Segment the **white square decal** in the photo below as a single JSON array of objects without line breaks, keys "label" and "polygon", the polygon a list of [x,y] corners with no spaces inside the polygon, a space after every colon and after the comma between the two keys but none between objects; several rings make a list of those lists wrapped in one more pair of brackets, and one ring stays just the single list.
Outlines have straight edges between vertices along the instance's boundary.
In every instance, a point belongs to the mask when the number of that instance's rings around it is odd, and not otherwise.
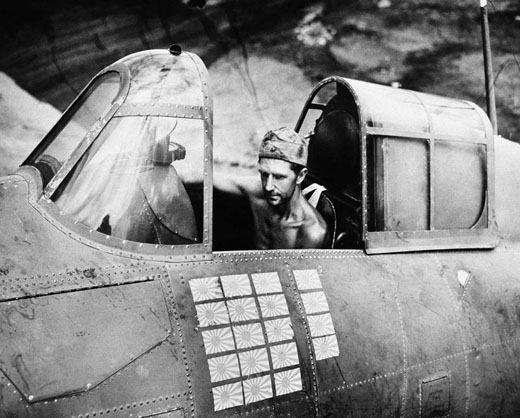
[{"label": "white square decal", "polygon": [[322,287],[320,279],[317,270],[313,269],[314,270],[297,270],[293,271],[294,276],[299,290],[321,289]]},{"label": "white square decal", "polygon": [[301,294],[306,313],[310,314],[329,311],[329,307],[324,293],[322,290],[317,292],[305,293]]},{"label": "white square decal", "polygon": [[239,353],[240,363],[243,377],[249,375],[266,371],[270,369],[267,352],[265,348]]},{"label": "white square decal", "polygon": [[220,325],[229,323],[229,318],[227,309],[225,304],[222,300],[222,302],[213,302],[195,305],[200,326],[204,327],[214,325]]},{"label": "white square decal", "polygon": [[221,276],[221,281],[225,296],[228,298],[238,296],[247,296],[252,294],[252,290],[250,282],[247,274],[241,274],[237,275],[233,275]]},{"label": "white square decal", "polygon": [[317,338],[313,338],[313,344],[316,356],[316,360],[322,360],[327,359],[333,357],[337,357],[339,354],[339,348],[336,336],[332,335],[330,336],[321,337]]},{"label": "white square decal", "polygon": [[285,371],[274,374],[275,385],[276,395],[278,396],[302,390],[302,384],[301,377],[299,369],[293,369]]},{"label": "white square decal", "polygon": [[295,341],[290,343],[272,346],[270,348],[273,365],[274,369],[297,365],[299,364],[299,360]]},{"label": "white square decal", "polygon": [[235,349],[233,338],[230,327],[226,327],[224,328],[219,328],[211,330],[202,331],[202,335],[206,352],[207,355],[214,354],[226,351],[230,351]]},{"label": "white square decal", "polygon": [[253,281],[256,292],[258,294],[277,293],[282,292],[282,288],[278,274],[279,273],[274,272],[270,273],[264,273],[252,274]]},{"label": "white square decal", "polygon": [[293,339],[294,334],[289,316],[285,318],[283,318],[266,321],[264,323],[267,335],[268,341],[272,343]]},{"label": "white square decal", "polygon": [[284,294],[277,294],[275,295],[262,296],[258,297],[259,303],[261,309],[262,315],[265,318],[285,315],[289,314],[287,305]]},{"label": "white square decal", "polygon": [[208,278],[193,279],[188,282],[190,286],[195,303],[196,302],[215,299],[223,297],[218,281],[218,277],[206,277]]},{"label": "white square decal", "polygon": [[315,315],[311,315],[307,316],[308,324],[309,322],[310,332],[312,337],[316,337],[333,334],[335,333],[331,315],[330,316],[330,312],[325,314]]},{"label": "white square decal", "polygon": [[249,348],[260,345],[264,345],[265,341],[262,329],[260,323],[253,323],[249,324],[237,326],[233,326],[233,331],[238,349]]},{"label": "white square decal", "polygon": [[232,322],[238,322],[252,320],[259,318],[257,307],[254,298],[242,298],[238,299],[227,300],[227,307],[229,312],[229,316]]},{"label": "white square decal", "polygon": [[256,402],[273,397],[271,381],[270,375],[254,378],[243,381],[244,392],[245,400],[245,404]]},{"label": "white square decal", "polygon": [[230,355],[220,356],[208,359],[210,374],[211,382],[217,382],[221,381],[235,378],[240,377],[240,370],[237,356],[235,353]]},{"label": "white square decal", "polygon": [[217,411],[229,408],[236,406],[243,405],[242,386],[240,382],[213,387],[212,389],[214,401],[214,405],[215,411]]}]

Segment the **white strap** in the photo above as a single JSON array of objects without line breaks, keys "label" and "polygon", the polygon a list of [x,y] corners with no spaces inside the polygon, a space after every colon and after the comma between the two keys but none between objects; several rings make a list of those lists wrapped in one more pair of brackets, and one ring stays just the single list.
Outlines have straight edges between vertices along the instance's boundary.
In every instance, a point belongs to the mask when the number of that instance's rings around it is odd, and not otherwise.
[{"label": "white strap", "polygon": [[303,195],[305,196],[310,193],[313,192],[311,196],[308,199],[309,202],[315,209],[317,205],[320,197],[323,191],[327,190],[326,189],[325,187],[316,183],[313,183],[307,187],[303,190]]}]

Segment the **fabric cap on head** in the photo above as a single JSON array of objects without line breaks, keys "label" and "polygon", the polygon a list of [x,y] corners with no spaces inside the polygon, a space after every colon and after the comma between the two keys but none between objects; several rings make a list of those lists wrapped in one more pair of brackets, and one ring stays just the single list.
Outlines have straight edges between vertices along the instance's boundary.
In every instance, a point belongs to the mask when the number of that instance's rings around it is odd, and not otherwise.
[{"label": "fabric cap on head", "polygon": [[285,127],[284,127],[267,132],[262,140],[259,151],[259,158],[270,158],[283,160],[292,163],[298,164],[303,166],[307,166],[308,146],[308,139],[303,137],[293,130]]}]

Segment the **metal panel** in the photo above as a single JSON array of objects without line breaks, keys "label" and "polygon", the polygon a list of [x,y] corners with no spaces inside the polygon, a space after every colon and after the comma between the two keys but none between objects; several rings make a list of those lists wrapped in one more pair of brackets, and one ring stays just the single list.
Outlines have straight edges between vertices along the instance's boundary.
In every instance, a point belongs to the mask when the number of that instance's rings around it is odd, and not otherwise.
[{"label": "metal panel", "polygon": [[[85,244],[85,240],[68,230],[44,213],[37,212],[29,203],[34,204],[38,194],[36,181],[39,176],[36,169],[30,165],[22,169],[24,178],[17,175],[7,177],[0,181],[0,209],[2,213],[2,232],[0,236],[0,247],[2,247],[2,258],[0,268],[3,273],[0,278],[0,293],[4,299],[46,293],[46,289],[54,293],[69,289],[67,285],[76,282],[75,290],[98,284],[113,283],[109,278],[115,272],[138,273],[140,269],[136,254],[128,253],[129,258],[121,258]],[[154,274],[153,269],[141,269],[141,279],[148,274]],[[106,276],[102,280],[99,276]],[[130,266],[133,260],[134,266]],[[118,276],[117,281],[121,281]]]},{"label": "metal panel", "polygon": [[176,336],[172,336],[155,348],[147,352],[128,365],[88,392],[25,405],[28,417],[35,418],[79,417],[83,418],[107,415],[112,418],[127,418],[131,416],[152,416],[164,413],[173,413],[175,417],[179,416],[183,418],[190,416],[187,411],[190,411],[190,401],[188,393],[188,386],[182,359],[182,352],[184,348]]},{"label": "metal panel", "polygon": [[439,376],[432,376],[422,381],[421,386],[421,416],[425,418],[432,417],[446,416],[450,410],[450,377],[446,374],[442,374]]},{"label": "metal panel", "polygon": [[431,231],[399,231],[377,232],[368,232],[366,238],[366,252],[370,254],[385,253],[392,253],[410,251],[442,250],[453,249],[461,250],[464,249],[479,248],[483,249],[496,247],[499,241],[499,237],[492,231],[488,229],[484,229]]},{"label": "metal panel", "polygon": [[195,118],[199,119],[203,119],[204,115],[204,111],[202,106],[197,106],[169,103],[165,104],[147,103],[143,104],[139,103],[140,104],[124,103],[118,110],[113,117],[136,116],[146,115],[155,116],[173,117],[182,118],[187,118],[191,119]]},{"label": "metal panel", "polygon": [[[116,265],[109,265],[99,268],[92,263],[92,267],[84,268],[78,264],[77,268],[53,273],[48,273],[29,276],[17,277],[10,275],[6,277],[0,277],[0,302],[45,295],[58,294],[66,292],[85,290],[96,288],[140,282],[145,282],[161,278],[160,274],[154,274],[160,269],[153,267],[143,267]],[[73,259],[75,254],[71,251],[69,261]]]},{"label": "metal panel", "polygon": [[308,344],[297,343],[306,340],[305,326],[301,319],[297,300],[288,290],[293,281],[272,251],[269,257],[236,258],[232,256],[223,263],[190,263],[189,271],[184,264],[171,265],[170,271],[176,308],[184,316],[179,325],[186,343],[189,368],[192,372],[189,377],[195,400],[195,415],[204,417],[217,416],[246,415],[252,417],[262,417],[271,413],[281,417],[290,415],[315,416],[314,384]]},{"label": "metal panel", "polygon": [[159,282],[148,282],[17,300],[0,304],[0,335],[5,336],[0,343],[0,367],[30,402],[88,390],[97,385],[144,353],[163,341],[172,333],[162,291]]},{"label": "metal panel", "polygon": [[437,141],[433,156],[433,186],[435,190],[434,202],[434,222],[431,229],[459,229],[482,228],[487,226],[487,208],[486,191],[487,187],[486,150],[484,146],[470,143],[458,143],[446,141]]},{"label": "metal panel", "polygon": [[185,412],[182,408],[178,408],[170,411],[159,413],[144,416],[141,418],[185,418]]},{"label": "metal panel", "polygon": [[[403,369],[406,364],[406,352],[403,348],[401,320],[394,285],[388,273],[380,263],[375,264],[360,252],[332,252],[325,257],[287,259],[288,268],[296,278],[296,286],[303,297],[314,290],[300,289],[297,278],[302,271],[315,272],[319,277],[319,283],[327,301],[334,328],[334,336],[338,345],[338,355],[320,359],[315,346],[313,352],[315,358],[314,369],[320,413],[324,415],[341,416],[377,416],[379,410],[398,410],[400,399],[396,394],[403,385]],[[315,314],[304,309],[302,316],[311,326]],[[312,325],[308,331],[312,337]]]}]

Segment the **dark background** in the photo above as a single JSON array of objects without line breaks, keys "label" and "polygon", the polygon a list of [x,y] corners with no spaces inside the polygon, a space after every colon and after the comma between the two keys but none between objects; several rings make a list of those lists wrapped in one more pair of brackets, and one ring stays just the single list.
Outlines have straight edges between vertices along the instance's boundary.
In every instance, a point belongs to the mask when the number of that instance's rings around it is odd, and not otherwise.
[{"label": "dark background", "polygon": [[[173,42],[200,55],[208,67],[231,50],[238,50],[245,60],[252,56],[266,56],[297,66],[313,84],[323,78],[333,74],[386,84],[397,82],[406,88],[470,100],[485,108],[479,0],[384,1],[238,0],[208,0],[202,8],[183,0],[113,1],[104,0],[54,1],[21,0],[8,4],[3,1],[0,12],[0,69],[36,98],[49,103],[62,112],[75,96],[98,71],[125,55],[144,49],[166,48]],[[489,3],[498,114],[499,134],[520,142],[520,0],[496,0]],[[323,28],[327,30],[324,42],[318,41]]]}]

